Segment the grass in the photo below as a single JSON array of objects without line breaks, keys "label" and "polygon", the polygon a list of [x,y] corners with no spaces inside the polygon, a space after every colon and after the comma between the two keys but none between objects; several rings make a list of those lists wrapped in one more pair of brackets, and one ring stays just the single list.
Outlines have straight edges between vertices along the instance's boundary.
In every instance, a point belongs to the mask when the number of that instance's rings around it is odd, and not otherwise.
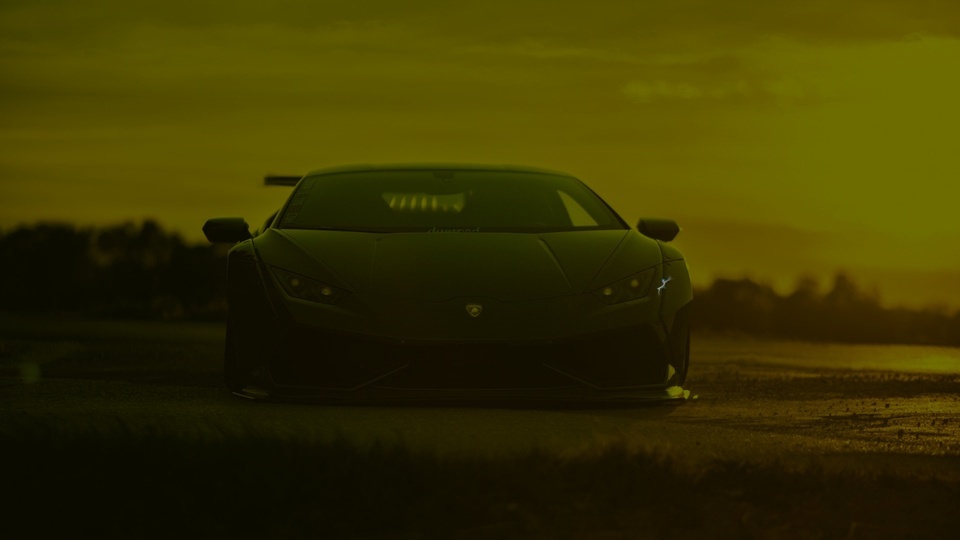
[{"label": "grass", "polygon": [[875,537],[946,538],[960,523],[955,513],[960,496],[960,486],[931,479],[922,480],[831,471],[810,464],[801,468],[722,461],[694,467],[665,455],[646,453],[615,445],[591,455],[564,457],[537,451],[499,458],[440,456],[395,445],[374,444],[364,448],[339,440],[321,443],[236,434],[198,439],[132,430],[119,421],[109,432],[71,431],[26,416],[0,430],[4,458],[5,527],[18,533],[10,538],[69,536],[133,538],[357,538],[380,537],[417,538],[812,538]]}]

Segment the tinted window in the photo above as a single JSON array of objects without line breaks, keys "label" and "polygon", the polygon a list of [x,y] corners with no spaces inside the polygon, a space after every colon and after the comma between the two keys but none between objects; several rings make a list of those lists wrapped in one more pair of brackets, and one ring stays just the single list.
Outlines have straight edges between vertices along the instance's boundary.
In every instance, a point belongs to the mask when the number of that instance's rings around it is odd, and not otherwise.
[{"label": "tinted window", "polygon": [[579,181],[569,177],[537,173],[486,171],[460,171],[403,170],[399,171],[369,171],[327,174],[305,178],[292,195],[280,224],[280,228],[325,228],[390,232],[423,231],[450,232],[539,232],[563,230],[620,229],[626,228],[619,218],[594,194]]}]

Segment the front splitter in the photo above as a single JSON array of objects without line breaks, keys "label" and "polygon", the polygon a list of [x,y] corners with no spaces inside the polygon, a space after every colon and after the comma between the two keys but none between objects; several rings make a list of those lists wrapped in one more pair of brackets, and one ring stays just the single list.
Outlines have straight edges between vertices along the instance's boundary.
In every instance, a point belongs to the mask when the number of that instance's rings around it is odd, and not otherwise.
[{"label": "front splitter", "polygon": [[691,392],[679,386],[608,389],[602,390],[578,387],[547,389],[418,389],[379,387],[372,386],[356,390],[344,390],[296,387],[278,387],[268,390],[256,387],[247,387],[233,394],[247,399],[289,402],[303,402],[327,404],[380,405],[441,404],[512,404],[569,405],[614,404],[624,405],[648,403],[677,403],[689,399]]}]

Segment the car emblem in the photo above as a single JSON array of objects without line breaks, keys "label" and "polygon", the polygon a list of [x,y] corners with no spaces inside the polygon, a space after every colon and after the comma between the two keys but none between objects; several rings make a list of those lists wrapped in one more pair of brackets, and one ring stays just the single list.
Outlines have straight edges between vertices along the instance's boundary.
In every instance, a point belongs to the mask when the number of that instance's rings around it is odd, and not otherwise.
[{"label": "car emblem", "polygon": [[472,304],[472,303],[465,306],[468,313],[471,317],[476,318],[481,314],[483,307],[478,304]]}]

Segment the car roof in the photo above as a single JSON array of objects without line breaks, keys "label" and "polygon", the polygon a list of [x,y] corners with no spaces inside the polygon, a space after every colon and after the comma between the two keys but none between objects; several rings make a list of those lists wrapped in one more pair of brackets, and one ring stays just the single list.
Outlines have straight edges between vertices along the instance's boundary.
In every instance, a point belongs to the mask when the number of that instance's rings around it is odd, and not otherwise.
[{"label": "car roof", "polygon": [[438,171],[478,171],[501,172],[516,172],[548,174],[576,178],[568,173],[552,170],[533,167],[503,164],[479,164],[457,163],[405,163],[403,164],[359,164],[319,169],[308,172],[306,176],[317,176],[338,173],[384,171],[408,171],[415,170]]}]

